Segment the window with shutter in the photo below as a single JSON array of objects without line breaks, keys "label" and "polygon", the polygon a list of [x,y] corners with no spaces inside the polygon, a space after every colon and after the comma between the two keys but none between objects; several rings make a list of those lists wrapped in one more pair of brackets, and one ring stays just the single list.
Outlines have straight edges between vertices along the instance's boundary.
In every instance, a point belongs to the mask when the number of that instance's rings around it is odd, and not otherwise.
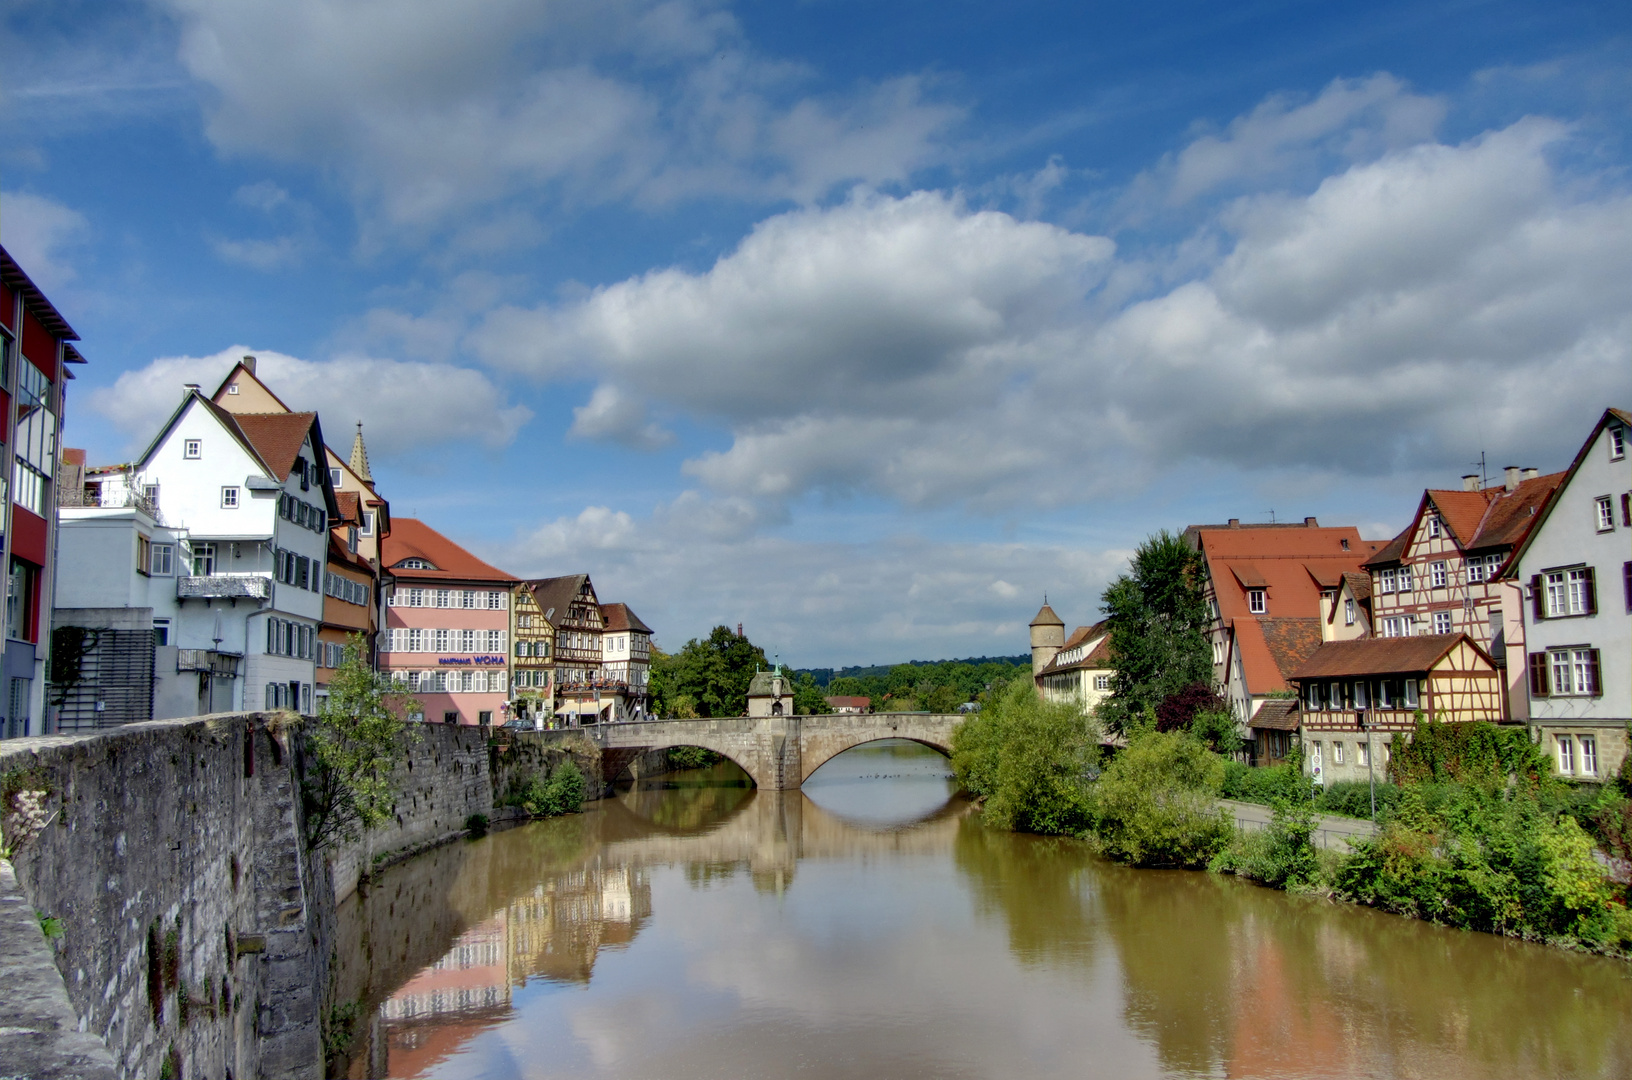
[{"label": "window with shutter", "polygon": [[1596,697],[1602,695],[1602,687],[1600,675],[1599,649],[1578,650],[1578,656],[1583,657],[1585,670],[1585,685],[1582,692],[1587,695]]},{"label": "window with shutter", "polygon": [[1549,696],[1550,689],[1547,653],[1543,652],[1534,652],[1529,654],[1529,668],[1530,692],[1533,697],[1541,698]]},{"label": "window with shutter", "polygon": [[1581,582],[1582,612],[1588,615],[1597,614],[1597,606],[1595,576],[1595,569],[1590,566],[1580,571],[1575,572]]},{"label": "window with shutter", "polygon": [[1547,617],[1545,598],[1545,592],[1541,574],[1531,576],[1530,585],[1533,613],[1533,619],[1538,623]]}]

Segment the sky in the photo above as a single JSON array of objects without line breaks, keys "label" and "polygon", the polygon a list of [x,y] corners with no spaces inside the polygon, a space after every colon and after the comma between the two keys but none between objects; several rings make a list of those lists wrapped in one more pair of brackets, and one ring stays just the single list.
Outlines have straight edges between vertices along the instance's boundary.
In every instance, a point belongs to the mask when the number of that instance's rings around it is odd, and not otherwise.
[{"label": "sky", "polygon": [[1479,464],[1564,469],[1605,405],[1632,407],[1632,4],[1487,2],[965,3],[451,0],[11,0],[0,14],[0,239],[79,333],[87,360],[70,389],[64,440],[104,464],[129,459],[194,382],[211,386],[245,353],[286,402],[319,410],[329,439],[344,448],[361,420],[381,494],[495,564],[525,577],[590,572],[602,599],[628,602],[670,650],[724,622],[799,667],[1022,653],[1043,595],[1071,626],[1098,618],[1100,593],[1145,536],[1198,522],[1318,519],[1384,538],[1404,526],[1425,486],[1454,487]]}]

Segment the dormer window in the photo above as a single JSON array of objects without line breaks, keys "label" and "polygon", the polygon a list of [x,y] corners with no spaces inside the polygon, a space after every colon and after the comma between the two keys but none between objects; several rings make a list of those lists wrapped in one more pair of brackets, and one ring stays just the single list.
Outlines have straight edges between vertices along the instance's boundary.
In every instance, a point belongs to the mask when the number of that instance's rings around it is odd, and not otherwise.
[{"label": "dormer window", "polygon": [[1266,591],[1262,589],[1251,589],[1247,594],[1249,612],[1253,614],[1263,614],[1266,610]]},{"label": "dormer window", "polygon": [[1348,538],[1340,538],[1340,546],[1343,551],[1350,551],[1350,544]]},{"label": "dormer window", "polygon": [[418,570],[432,570],[436,569],[430,562],[424,559],[415,557],[406,559],[397,564],[399,569]]}]

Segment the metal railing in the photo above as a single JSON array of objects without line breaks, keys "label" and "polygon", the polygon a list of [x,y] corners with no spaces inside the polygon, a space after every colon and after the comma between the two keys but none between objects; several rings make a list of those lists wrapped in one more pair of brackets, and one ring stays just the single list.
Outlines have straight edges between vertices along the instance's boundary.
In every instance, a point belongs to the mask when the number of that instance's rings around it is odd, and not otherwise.
[{"label": "metal railing", "polygon": [[267,600],[271,596],[271,580],[267,576],[244,574],[220,574],[200,576],[181,576],[177,578],[177,599],[197,598],[212,599],[244,599]]},{"label": "metal railing", "polygon": [[177,672],[208,672],[214,675],[229,677],[237,677],[239,663],[242,659],[241,654],[202,649],[177,649]]},{"label": "metal railing", "polygon": [[157,522],[162,521],[157,501],[149,498],[140,492],[127,488],[118,488],[104,493],[99,487],[79,488],[58,485],[57,503],[60,508],[80,508],[139,509]]}]

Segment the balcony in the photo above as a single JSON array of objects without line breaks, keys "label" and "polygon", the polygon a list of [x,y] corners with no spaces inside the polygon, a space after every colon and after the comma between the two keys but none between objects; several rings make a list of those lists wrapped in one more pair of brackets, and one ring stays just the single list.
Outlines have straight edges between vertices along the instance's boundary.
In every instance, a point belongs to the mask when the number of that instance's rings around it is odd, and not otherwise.
[{"label": "balcony", "polygon": [[109,486],[105,491],[103,486],[91,485],[79,488],[58,485],[58,507],[63,508],[80,508],[135,509],[141,511],[158,523],[163,523],[157,502],[138,491],[127,488]]},{"label": "balcony", "polygon": [[271,591],[271,580],[267,576],[244,574],[222,574],[202,576],[181,576],[177,578],[177,596],[180,600],[199,598],[208,600],[221,599],[233,600],[244,599],[263,601],[270,599]]},{"label": "balcony", "polygon": [[235,678],[238,674],[238,666],[243,657],[239,654],[201,649],[177,649],[177,672],[205,672],[218,677]]}]

